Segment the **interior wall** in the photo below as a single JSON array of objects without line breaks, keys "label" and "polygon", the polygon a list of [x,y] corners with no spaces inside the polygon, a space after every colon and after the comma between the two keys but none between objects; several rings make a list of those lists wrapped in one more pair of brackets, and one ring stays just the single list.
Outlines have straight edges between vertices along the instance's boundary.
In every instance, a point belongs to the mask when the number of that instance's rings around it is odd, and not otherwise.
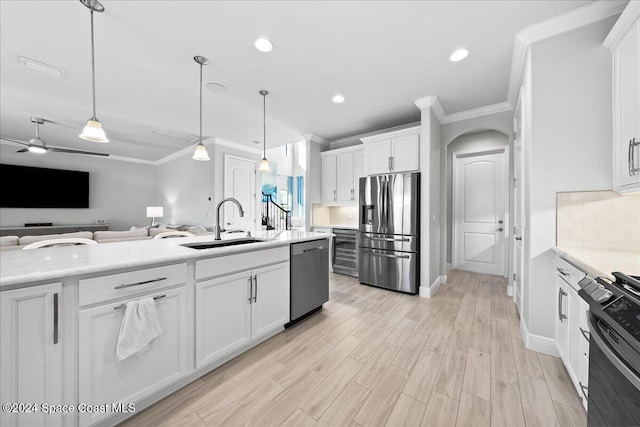
[{"label": "interior wall", "polygon": [[452,225],[453,211],[453,189],[452,185],[453,167],[453,157],[454,153],[468,151],[480,151],[487,148],[494,147],[509,146],[509,137],[503,133],[492,130],[489,131],[483,131],[462,135],[454,139],[446,148],[446,200],[447,206],[446,225],[446,262],[451,264],[453,259],[452,254],[453,229]]},{"label": "interior wall", "polygon": [[427,214],[430,228],[429,247],[429,256],[430,260],[429,269],[429,279],[432,284],[439,276],[444,275],[447,271],[441,271],[441,258],[443,255],[440,249],[442,236],[441,215],[441,171],[441,126],[434,112],[430,108],[429,121],[429,148],[430,152],[429,161],[429,169],[426,171],[429,175],[429,190],[430,206],[428,211],[421,215]]},{"label": "interior wall", "polygon": [[[151,164],[136,163],[104,158],[51,152],[41,155],[27,153],[16,154],[17,145],[3,142],[0,146],[1,163],[28,166],[84,171],[89,172],[90,194],[89,209],[46,209],[32,208],[28,209],[8,208],[0,208],[0,226],[22,226],[26,223],[39,222],[51,222],[56,225],[77,224],[95,224],[98,219],[105,219],[112,230],[127,230],[132,226],[146,225],[150,220],[146,218],[146,206],[157,205],[156,192],[156,166]],[[10,183],[4,182],[3,185],[20,185],[20,183]]]},{"label": "interior wall", "polygon": [[612,17],[567,33],[530,45],[531,74],[530,78],[531,108],[529,117],[525,118],[529,123],[528,164],[528,195],[527,228],[525,239],[527,261],[529,268],[526,286],[529,316],[525,319],[530,333],[544,337],[554,337],[554,318],[553,311],[555,306],[553,261],[556,232],[556,196],[557,192],[608,190],[612,188],[612,64],[610,51],[601,44],[617,18]]}]

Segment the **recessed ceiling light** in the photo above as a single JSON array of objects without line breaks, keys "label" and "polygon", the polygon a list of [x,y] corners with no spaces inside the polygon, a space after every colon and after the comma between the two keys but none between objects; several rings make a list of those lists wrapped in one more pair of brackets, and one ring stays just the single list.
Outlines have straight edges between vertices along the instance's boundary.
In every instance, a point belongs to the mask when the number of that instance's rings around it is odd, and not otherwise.
[{"label": "recessed ceiling light", "polygon": [[259,51],[264,52],[271,52],[273,49],[273,43],[267,39],[265,38],[258,38],[254,43],[254,45]]},{"label": "recessed ceiling light", "polygon": [[332,99],[333,102],[339,104],[339,103],[343,103],[345,100],[344,96],[340,95],[341,94],[336,94]]},{"label": "recessed ceiling light", "polygon": [[452,53],[450,57],[450,61],[455,62],[456,62],[460,61],[464,59],[468,56],[469,52],[467,49],[458,49]]},{"label": "recessed ceiling light", "polygon": [[59,77],[63,77],[66,74],[65,70],[58,68],[42,62],[31,59],[26,57],[20,56],[20,63],[31,69],[42,72]]},{"label": "recessed ceiling light", "polygon": [[223,93],[227,92],[227,88],[223,85],[219,83],[211,82],[210,82],[205,85],[207,89],[215,93]]}]

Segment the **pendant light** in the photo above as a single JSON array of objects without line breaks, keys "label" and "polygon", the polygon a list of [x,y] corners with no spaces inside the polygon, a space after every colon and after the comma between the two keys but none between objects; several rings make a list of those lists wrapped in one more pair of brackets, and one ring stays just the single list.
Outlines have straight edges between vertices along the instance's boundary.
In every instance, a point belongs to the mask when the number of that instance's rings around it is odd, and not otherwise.
[{"label": "pendant light", "polygon": [[94,28],[93,13],[96,12],[101,13],[105,10],[102,4],[97,0],[80,0],[80,2],[90,10],[91,34],[91,55],[92,81],[93,115],[88,121],[82,132],[79,136],[82,139],[94,142],[105,143],[109,142],[103,129],[101,122],[97,119],[96,114],[95,87],[95,66],[94,43]]},{"label": "pendant light", "polygon": [[264,172],[270,172],[270,167],[269,162],[266,158],[266,96],[269,95],[269,91],[265,90],[259,90],[259,94],[263,96],[263,157],[260,163],[259,171]]},{"label": "pendant light", "polygon": [[202,56],[195,56],[194,59],[200,66],[200,85],[199,89],[200,97],[200,124],[199,141],[196,147],[194,154],[192,158],[199,161],[210,161],[206,148],[202,142],[202,118],[203,114],[202,99],[203,73],[203,66],[208,64],[209,62],[207,58]]}]

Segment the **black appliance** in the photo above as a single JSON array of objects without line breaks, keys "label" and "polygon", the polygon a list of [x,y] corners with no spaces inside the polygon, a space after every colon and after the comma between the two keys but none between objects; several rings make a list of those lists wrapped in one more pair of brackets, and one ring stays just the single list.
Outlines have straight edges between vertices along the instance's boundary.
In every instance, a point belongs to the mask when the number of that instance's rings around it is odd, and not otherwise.
[{"label": "black appliance", "polygon": [[640,426],[640,278],[614,271],[615,283],[603,278],[581,280],[579,295],[589,303],[590,342],[589,359],[589,384],[587,426]]},{"label": "black appliance", "polygon": [[4,164],[0,164],[0,180],[4,183],[2,192],[0,192],[0,207],[13,208],[89,208],[89,172],[41,168]]},{"label": "black appliance", "polygon": [[332,232],[335,236],[333,242],[333,272],[341,274],[349,275],[354,277],[358,277],[358,258],[357,254],[358,248],[358,238],[359,232],[354,229],[332,228]]}]

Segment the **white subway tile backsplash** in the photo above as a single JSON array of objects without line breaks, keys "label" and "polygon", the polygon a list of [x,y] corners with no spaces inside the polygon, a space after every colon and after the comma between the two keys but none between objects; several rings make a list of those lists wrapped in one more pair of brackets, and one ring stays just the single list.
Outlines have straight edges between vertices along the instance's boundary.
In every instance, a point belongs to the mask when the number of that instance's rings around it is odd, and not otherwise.
[{"label": "white subway tile backsplash", "polygon": [[622,196],[611,191],[563,193],[557,194],[557,246],[581,248],[619,250],[640,252],[640,194]]}]

